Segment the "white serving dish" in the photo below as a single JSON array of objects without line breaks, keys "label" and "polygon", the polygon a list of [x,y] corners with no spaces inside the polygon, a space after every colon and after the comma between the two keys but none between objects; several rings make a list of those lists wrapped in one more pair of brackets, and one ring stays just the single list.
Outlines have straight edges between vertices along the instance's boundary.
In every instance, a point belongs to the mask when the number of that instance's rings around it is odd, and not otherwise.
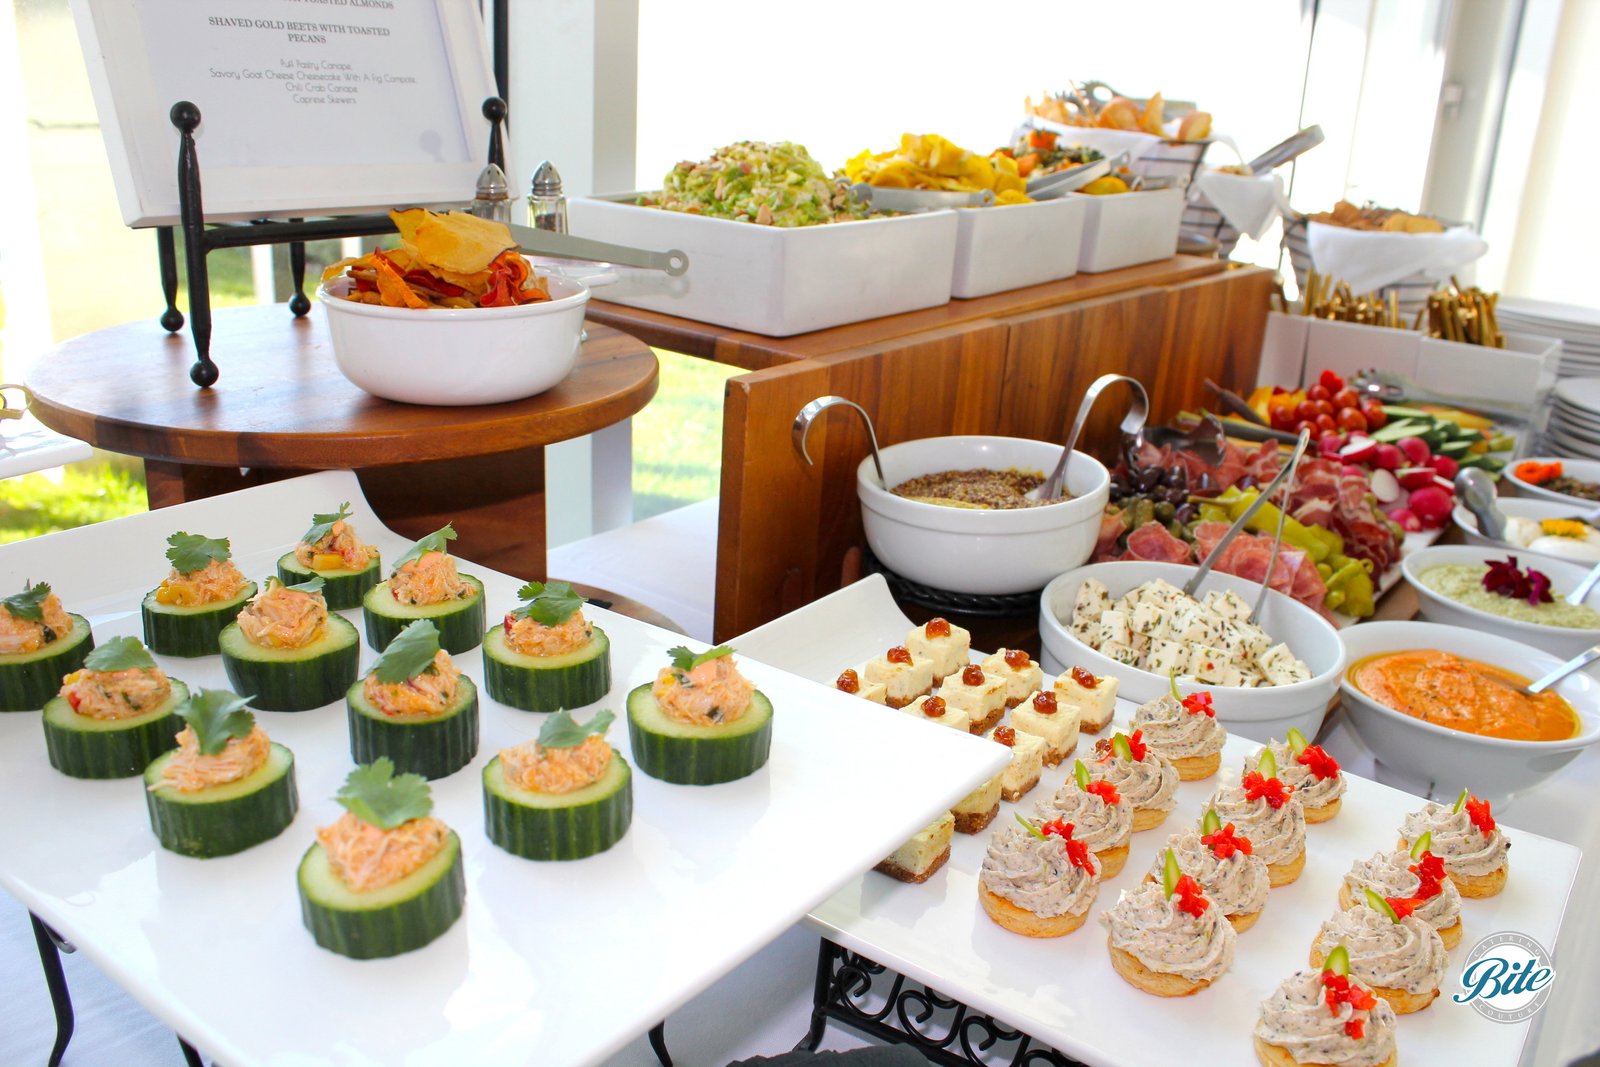
[{"label": "white serving dish", "polygon": [[[1082,563],[1092,553],[1109,493],[1109,475],[1101,462],[1076,451],[1067,473],[1069,500],[1037,507],[1002,510],[964,509],[925,503],[896,496],[880,485],[870,455],[858,467],[856,480],[865,534],[875,556],[897,574],[935,588],[961,593],[1005,595],[1040,589],[1055,575]],[[1019,468],[1050,473],[1062,454],[1062,445],[1020,438],[984,436],[947,436],[906,441],[879,451],[889,487],[920,475],[950,470]]]},{"label": "white serving dish", "polygon": [[[454,658],[480,688],[481,746],[470,767],[432,784],[437,814],[462,837],[467,891],[465,914],[447,933],[421,950],[388,960],[352,961],[317,948],[301,923],[294,872],[314,833],[341,813],[332,797],[350,769],[346,711],[337,704],[301,713],[258,713],[268,733],[294,751],[302,811],[283,835],[236,856],[200,861],[162,851],[151,834],[138,780],[84,781],[64,777],[47,765],[37,712],[0,714],[0,805],[28,817],[0,820],[0,886],[65,936],[151,1012],[214,1060],[236,1067],[337,1063],[355,1067],[522,1063],[565,1065],[599,1063],[718,979],[1003,766],[1001,747],[952,730],[937,730],[741,656],[741,665],[777,708],[768,766],[741,781],[702,788],[666,784],[635,771],[633,825],[616,847],[568,864],[527,862],[493,847],[484,833],[480,774],[498,750],[535,737],[545,717],[508,708],[487,697],[478,650]],[[164,539],[177,528],[230,535],[235,558],[247,575],[267,574],[315,512],[349,499],[358,531],[393,561],[408,542],[379,526],[351,472],[326,472],[0,547],[0,588],[21,587],[23,577],[49,578],[70,608],[89,617],[98,639],[139,632],[139,600],[164,572]],[[613,686],[604,702],[575,712],[584,721],[603,705],[619,712],[628,689],[649,680],[683,636],[587,606],[611,639]],[[178,660],[157,656],[158,663],[192,685],[226,686],[219,657]],[[462,569],[484,580],[491,616],[514,602],[521,580],[463,560]],[[631,763],[626,723],[618,722],[609,739]]]},{"label": "white serving dish", "polygon": [[1600,681],[1582,671],[1568,677],[1554,687],[1576,710],[1582,722],[1578,736],[1562,741],[1520,741],[1476,735],[1416,719],[1372,699],[1352,685],[1347,672],[1360,660],[1379,653],[1431,648],[1487,663],[1537,680],[1564,661],[1528,645],[1476,629],[1414,621],[1383,621],[1364,624],[1344,634],[1349,663],[1341,684],[1343,703],[1351,726],[1381,764],[1434,783],[1434,792],[1446,794],[1465,786],[1475,794],[1500,801],[1543,783],[1600,738]]},{"label": "white serving dish", "polygon": [[[1264,603],[1258,622],[1274,640],[1286,643],[1293,654],[1307,664],[1313,678],[1290,685],[1256,688],[1211,686],[1185,681],[1185,687],[1212,692],[1218,717],[1231,731],[1261,742],[1285,736],[1289,728],[1297,728],[1307,737],[1315,737],[1337,688],[1346,658],[1338,630],[1311,609],[1273,590]],[[1060,575],[1046,587],[1041,598],[1039,621],[1042,645],[1041,664],[1047,672],[1058,674],[1077,665],[1097,675],[1112,675],[1119,679],[1119,695],[1141,704],[1170,691],[1169,678],[1112,660],[1075,638],[1068,630],[1078,588],[1091,577],[1104,583],[1113,601],[1147,581],[1161,579],[1181,588],[1196,571],[1193,565],[1142,561],[1114,561],[1084,566]],[[1199,591],[1201,596],[1214,589],[1232,590],[1253,605],[1262,587],[1256,582],[1212,571]]]},{"label": "white serving dish", "polygon": [[[955,835],[948,864],[923,885],[903,885],[875,872],[861,875],[810,913],[810,924],[825,937],[957,1000],[1091,1067],[1172,1067],[1173,1063],[1252,1064],[1251,1033],[1261,1003],[1284,977],[1306,966],[1305,951],[1318,924],[1334,911],[1337,886],[1353,861],[1392,846],[1403,814],[1422,808],[1423,799],[1349,773],[1342,810],[1333,820],[1308,827],[1307,865],[1297,882],[1274,890],[1257,926],[1239,937],[1233,966],[1212,987],[1188,998],[1156,998],[1133,988],[1114,973],[1095,917],[1145,876],[1169,834],[1194,825],[1219,778],[1178,784],[1178,807],[1156,830],[1134,834],[1125,870],[1102,886],[1086,927],[1059,939],[1032,939],[1007,932],[988,919],[976,902],[976,881],[992,833],[1054,794],[1073,772],[1071,758],[1043,772],[1039,785],[1016,803],[1002,801],[992,829],[976,835]],[[1451,953],[1441,995],[1426,1011],[1406,1016],[1400,1027],[1401,1063],[1515,1065],[1534,1022],[1494,1023],[1452,999],[1472,944],[1495,931],[1517,930],[1554,949],[1582,853],[1577,848],[1502,824],[1513,844],[1511,873],[1503,893],[1466,904],[1464,943]],[[878,653],[912,625],[891,597],[881,577],[872,576],[734,640],[788,670],[826,684],[840,669]],[[1234,735],[1223,750],[1222,773],[1236,775],[1257,744]],[[1120,699],[1112,729],[1128,730],[1135,704]],[[1088,758],[1097,736],[1082,735],[1076,757]],[[937,1014],[920,1032],[944,1034]],[[1015,1045],[1002,1045],[1002,1062],[1010,1062]],[[879,997],[890,981],[884,975],[873,988]],[[869,1011],[883,1001],[863,997]]]},{"label": "white serving dish", "polygon": [[1066,197],[1030,203],[957,210],[958,228],[952,287],[952,297],[971,298],[1071,277],[1076,273],[1088,207],[1082,201]]},{"label": "white serving dish", "polygon": [[1069,194],[1066,199],[1080,199],[1088,204],[1078,267],[1084,273],[1104,272],[1171,257],[1176,251],[1180,223],[1185,203],[1183,189],[1175,188],[1105,195]]},{"label": "white serving dish", "polygon": [[594,198],[574,197],[568,203],[570,233],[577,236],[655,250],[680,249],[689,256],[689,270],[677,279],[658,272],[624,271],[603,296],[608,301],[771,336],[785,336],[945,304],[950,300],[958,223],[954,213],[947,211],[792,228],[766,226],[635,205],[640,192]]},{"label": "white serving dish", "polygon": [[[1567,504],[1584,511],[1590,511],[1600,507],[1599,502],[1552,491],[1529,483],[1516,476],[1513,464],[1504,470],[1504,476],[1515,489],[1518,496]],[[1559,462],[1563,464],[1563,474],[1584,481],[1600,484],[1600,460],[1546,456],[1529,457],[1523,461],[1543,463]]]},{"label": "white serving dish", "polygon": [[327,319],[336,365],[353,384],[378,397],[407,403],[442,406],[489,404],[526,398],[548,390],[567,377],[577,359],[589,289],[581,282],[551,276],[547,281],[552,300],[504,308],[438,309],[393,308],[343,299],[351,284],[345,277],[318,287],[318,301]]},{"label": "white serving dish", "polygon": [[[1600,508],[1600,502],[1588,502],[1591,506],[1583,509],[1571,504],[1532,498],[1500,497],[1497,501],[1498,509],[1508,518],[1524,518],[1539,521],[1550,519],[1574,519]],[[1463,505],[1457,504],[1452,513],[1453,523],[1461,532],[1466,544],[1491,548],[1507,554],[1529,554],[1583,564],[1584,560],[1519,546],[1504,541],[1492,539],[1479,532],[1477,518]]]},{"label": "white serving dish", "polygon": [[[1435,546],[1402,558],[1402,574],[1418,595],[1420,616],[1427,621],[1473,629],[1532,646],[1567,660],[1600,642],[1600,629],[1577,629],[1549,626],[1505,618],[1460,603],[1440,595],[1422,584],[1418,576],[1436,565],[1481,564],[1506,558],[1509,553],[1497,548],[1462,545],[1458,546]],[[1553,583],[1552,594],[1558,599],[1576,587],[1590,571],[1590,566],[1539,556],[1535,568],[1547,574]],[[1583,603],[1592,609],[1600,610],[1600,587],[1596,587]],[[1519,564],[1525,568],[1532,562],[1519,560]]]}]

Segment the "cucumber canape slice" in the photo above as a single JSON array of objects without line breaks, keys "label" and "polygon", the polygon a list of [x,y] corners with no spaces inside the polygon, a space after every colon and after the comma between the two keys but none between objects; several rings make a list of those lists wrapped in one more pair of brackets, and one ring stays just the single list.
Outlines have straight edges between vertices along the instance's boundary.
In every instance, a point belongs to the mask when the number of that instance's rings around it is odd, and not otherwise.
[{"label": "cucumber canape slice", "polygon": [[153,829],[162,846],[179,854],[200,858],[212,858],[234,854],[277,836],[292,823],[299,804],[292,753],[283,746],[272,742],[267,761],[253,773],[236,781],[189,793],[161,783],[162,770],[177,754],[176,750],[165,753],[150,764],[144,774],[147,804]]},{"label": "cucumber canape slice", "polygon": [[67,699],[57,696],[45,705],[42,721],[50,765],[68,776],[87,779],[125,778],[141,774],[156,757],[176,747],[175,737],[184,724],[175,712],[189,697],[185,683],[169,678],[172,690],[167,699],[140,715],[114,720],[98,719],[78,714]]},{"label": "cucumber canape slice", "polygon": [[[352,684],[346,694],[352,759],[358,764],[370,763],[387,756],[399,771],[419,774],[429,779],[446,777],[467,764],[476,754],[479,741],[478,698],[476,686],[468,677],[457,675],[455,695],[442,710],[391,714],[367,699],[365,678]],[[440,666],[436,664],[440,648],[437,628],[427,619],[411,623],[384,651],[369,672],[380,686],[400,687],[426,675],[438,679]],[[412,684],[422,693],[430,689]],[[444,690],[436,686],[434,691],[443,696]]]},{"label": "cucumber canape slice", "polygon": [[[318,945],[349,958],[364,959],[394,956],[423,947],[447,931],[462,913],[466,893],[459,835],[429,817],[432,807],[431,789],[418,774],[396,774],[393,762],[384,757],[352,770],[335,799],[347,810],[338,822],[322,831],[301,862],[297,876],[303,921]],[[354,831],[361,855],[370,847],[373,833],[402,835],[400,843],[416,855],[416,849],[437,842],[438,849],[414,869],[382,884],[371,869],[351,872],[348,864],[334,862]]]},{"label": "cucumber canape slice", "polygon": [[28,711],[40,709],[56,695],[64,676],[80,668],[85,658],[95,645],[88,621],[82,616],[69,613],[73,630],[30,653],[0,654],[0,711]]},{"label": "cucumber canape slice", "polygon": [[339,568],[335,569],[314,569],[300,564],[292,551],[279,558],[276,564],[277,577],[287,585],[301,584],[316,576],[323,577],[325,584],[323,590],[329,609],[336,611],[361,607],[365,593],[379,583],[381,576],[381,562],[376,556],[362,569]]},{"label": "cucumber canape slice", "polygon": [[703,726],[685,723],[664,714],[653,695],[649,682],[630,691],[627,702],[630,747],[640,770],[652,777],[675,784],[712,785],[739,779],[753,773],[766,763],[770,751],[773,708],[766,697],[756,690],[745,713],[731,723]]},{"label": "cucumber canape slice", "polygon": [[[609,639],[601,629],[583,621],[591,636],[583,645],[569,652],[547,655],[528,655],[514,649],[506,640],[506,629],[526,618],[535,623],[535,633],[569,624],[585,602],[566,582],[554,581],[547,583],[532,581],[519,590],[520,605],[507,614],[505,622],[484,635],[483,660],[485,681],[490,697],[513,708],[540,712],[581,707],[602,699],[610,689]],[[575,637],[578,627],[569,627]]]},{"label": "cucumber canape slice", "polygon": [[[165,604],[158,600],[160,586],[146,595],[141,604],[144,643],[150,650],[160,654],[190,658],[217,654],[219,635],[257,591],[256,582],[246,582],[239,592],[228,600],[196,605]],[[229,538],[212,539],[178,531],[169,537],[166,556],[180,576],[201,572],[214,562],[225,563],[231,559]]]},{"label": "cucumber canape slice", "polygon": [[[525,788],[508,778],[504,751],[485,767],[483,779],[486,832],[491,841],[512,854],[535,860],[575,860],[608,850],[627,833],[633,810],[631,768],[615,751],[598,780],[569,792],[557,793]],[[591,735],[602,735],[615,716],[603,710],[586,724],[576,724],[565,710],[548,719],[541,730],[538,747],[560,759],[559,751],[584,744]],[[509,753],[516,757],[522,747]]]},{"label": "cucumber canape slice", "polygon": [[249,703],[258,709],[278,711],[302,711],[321,707],[342,697],[359,672],[360,634],[350,622],[336,615],[329,615],[322,635],[306,646],[296,649],[268,648],[255,645],[245,637],[236,621],[223,630],[218,641],[229,683],[237,693],[253,694]]},{"label": "cucumber canape slice", "polygon": [[481,580],[468,575],[460,575],[472,589],[468,597],[427,605],[406,605],[395,600],[387,580],[367,591],[362,602],[367,641],[374,650],[381,651],[411,622],[421,619],[432,621],[439,631],[441,647],[455,656],[477,647],[482,642],[485,626],[484,589]]}]

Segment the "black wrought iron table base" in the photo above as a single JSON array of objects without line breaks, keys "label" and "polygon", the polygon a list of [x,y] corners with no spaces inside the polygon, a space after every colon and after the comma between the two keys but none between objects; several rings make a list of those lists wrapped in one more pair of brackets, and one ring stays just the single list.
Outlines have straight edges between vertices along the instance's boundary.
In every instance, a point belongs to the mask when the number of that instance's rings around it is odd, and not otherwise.
[{"label": "black wrought iron table base", "polygon": [[912,1045],[933,1063],[953,1067],[1085,1067],[1080,1062],[963,1004],[824,938],[820,942],[810,1029],[795,1049],[814,1050],[819,1046],[829,1018],[875,1038]]}]

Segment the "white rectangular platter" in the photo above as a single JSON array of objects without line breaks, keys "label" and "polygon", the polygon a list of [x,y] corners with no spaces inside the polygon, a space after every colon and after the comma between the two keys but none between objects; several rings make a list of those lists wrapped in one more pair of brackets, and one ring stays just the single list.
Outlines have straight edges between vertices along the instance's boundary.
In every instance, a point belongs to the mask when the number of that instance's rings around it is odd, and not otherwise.
[{"label": "white rectangular platter", "polygon": [[[462,836],[468,898],[463,920],[425,949],[393,959],[355,962],[318,949],[301,925],[294,871],[315,830],[341,813],[331,798],[351,767],[344,707],[335,704],[304,713],[258,713],[268,734],[294,751],[302,811],[282,836],[236,856],[202,861],[164,852],[150,833],[138,779],[85,782],[56,773],[46,761],[38,712],[0,714],[0,884],[66,936],[151,1011],[205,1053],[233,1067],[341,1064],[591,1063],[603,1059],[724,974],[1005,764],[998,746],[950,731],[931,731],[886,708],[865,716],[854,699],[741,657],[741,665],[776,707],[771,761],[744,781],[704,788],[669,785],[636,773],[633,827],[611,851],[573,863],[534,863],[500,852],[483,835],[481,770],[499,749],[535,737],[546,716],[512,710],[481,696],[481,748],[471,766],[433,785],[437,814]],[[327,472],[0,548],[0,587],[21,587],[24,578],[50,580],[70,609],[88,616],[98,639],[139,632],[138,600],[165,575],[164,540],[175,529],[231,537],[235,558],[248,576],[262,577],[303,532],[312,514],[352,500],[357,529],[392,561],[408,543],[380,527],[349,472]],[[604,706],[620,713],[627,690],[651,679],[679,636],[603,610],[586,608],[612,639],[613,688],[607,699],[575,714],[582,721]],[[490,618],[512,607],[521,581],[463,561],[462,570],[485,581]],[[220,658],[158,660],[190,685],[226,686]],[[475,649],[455,659],[482,689],[481,655]],[[609,736],[624,758],[630,753],[621,720]]]},{"label": "white rectangular platter", "polygon": [[[1187,998],[1165,999],[1143,993],[1124,982],[1111,967],[1104,933],[1095,920],[1061,939],[1034,940],[1008,932],[987,918],[976,897],[977,879],[992,831],[956,836],[947,865],[924,885],[906,885],[869,871],[812,911],[810,920],[826,937],[990,1015],[1094,1067],[1170,1067],[1174,1063],[1214,1064],[1255,1062],[1251,1041],[1259,1005],[1290,973],[1308,966],[1308,949],[1321,923],[1335,911],[1338,886],[1353,860],[1394,847],[1401,818],[1424,800],[1349,774],[1342,812],[1329,822],[1309,827],[1306,867],[1297,882],[1274,890],[1257,924],[1239,937],[1233,967],[1209,988]],[[1499,1024],[1452,1000],[1470,947],[1490,932],[1518,931],[1553,949],[1582,853],[1570,845],[1505,827],[1513,847],[1510,876],[1503,892],[1494,898],[1463,901],[1464,940],[1451,954],[1441,994],[1427,1010],[1400,1018],[1398,1040],[1400,1062],[1419,1064],[1515,1065],[1527,1038],[1529,1023]],[[899,641],[910,625],[877,575],[738,639],[739,646],[808,678],[824,681]],[[1258,746],[1241,737],[1229,737],[1218,777],[1179,785],[1177,807],[1159,827],[1134,835],[1126,869],[1100,887],[1094,917],[1145,877],[1170,834],[1196,824],[1221,775],[1236,775]],[[1060,788],[1072,770],[1070,762],[1044,772],[1040,784],[1017,804],[1002,802],[995,827],[1006,825]],[[1114,725],[1098,736],[1126,728],[1135,705],[1120,700]],[[1592,961],[1566,961],[1570,981]],[[1097,737],[1084,734],[1077,752],[1086,757]]]}]

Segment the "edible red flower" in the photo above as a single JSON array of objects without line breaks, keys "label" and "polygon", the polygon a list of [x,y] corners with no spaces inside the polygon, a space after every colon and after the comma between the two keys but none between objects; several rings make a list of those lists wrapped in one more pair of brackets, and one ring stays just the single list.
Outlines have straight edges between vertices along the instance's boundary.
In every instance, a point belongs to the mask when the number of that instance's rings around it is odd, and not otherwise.
[{"label": "edible red flower", "polygon": [[1084,842],[1074,839],[1074,824],[1064,822],[1058,819],[1044,823],[1041,828],[1041,832],[1046,835],[1054,835],[1063,839],[1065,850],[1070,864],[1093,874],[1095,869],[1089,858],[1089,850]]},{"label": "edible red flower", "polygon": [[1146,756],[1147,748],[1142,738],[1142,730],[1134,730],[1128,737],[1128,744],[1134,761],[1143,762]]},{"label": "edible red flower", "polygon": [[1398,918],[1403,919],[1412,915],[1416,908],[1425,902],[1423,897],[1386,897],[1385,900],[1394,911]]},{"label": "edible red flower", "polygon": [[1469,795],[1464,807],[1473,825],[1486,837],[1491,835],[1496,827],[1496,823],[1491,814],[1491,807],[1490,802]]},{"label": "edible red flower", "polygon": [[1319,745],[1308,745],[1296,758],[1296,762],[1307,767],[1318,780],[1326,780],[1336,777],[1340,772],[1340,764]]},{"label": "edible red flower", "polygon": [[1189,694],[1182,699],[1181,703],[1185,711],[1191,714],[1203,714],[1209,717],[1215,718],[1212,695],[1208,692],[1197,692]]},{"label": "edible red flower", "polygon": [[1235,825],[1229,822],[1219,830],[1201,837],[1201,843],[1211,848],[1215,856],[1220,859],[1227,859],[1236,852],[1248,855],[1253,854],[1253,845],[1249,838],[1237,836],[1235,832]]},{"label": "edible red flower", "polygon": [[1265,799],[1273,809],[1280,809],[1293,791],[1293,787],[1286,784],[1277,778],[1267,778],[1258,771],[1248,771],[1242,777],[1241,783],[1247,800]]},{"label": "edible red flower", "polygon": [[1352,1018],[1344,1023],[1344,1030],[1347,1036],[1355,1040],[1360,1040],[1364,1038],[1365,1020],[1358,1018]]},{"label": "edible red flower", "polygon": [[1509,556],[1503,561],[1489,561],[1482,582],[1484,589],[1504,597],[1525,600],[1533,606],[1552,601],[1551,584],[1548,576],[1530,567],[1525,571],[1519,568],[1516,556]]},{"label": "edible red flower", "polygon": [[1209,905],[1198,882],[1192,876],[1183,875],[1175,882],[1174,895],[1178,898],[1177,909],[1188,913],[1197,918],[1202,915]]},{"label": "edible red flower", "polygon": [[1114,784],[1104,779],[1091,781],[1085,788],[1085,792],[1099,796],[1107,806],[1113,806],[1120,802],[1121,798]]},{"label": "edible red flower", "polygon": [[1418,863],[1409,866],[1408,870],[1417,876],[1420,884],[1416,896],[1424,901],[1442,893],[1442,883],[1446,875],[1443,859],[1429,851],[1425,851]]}]

